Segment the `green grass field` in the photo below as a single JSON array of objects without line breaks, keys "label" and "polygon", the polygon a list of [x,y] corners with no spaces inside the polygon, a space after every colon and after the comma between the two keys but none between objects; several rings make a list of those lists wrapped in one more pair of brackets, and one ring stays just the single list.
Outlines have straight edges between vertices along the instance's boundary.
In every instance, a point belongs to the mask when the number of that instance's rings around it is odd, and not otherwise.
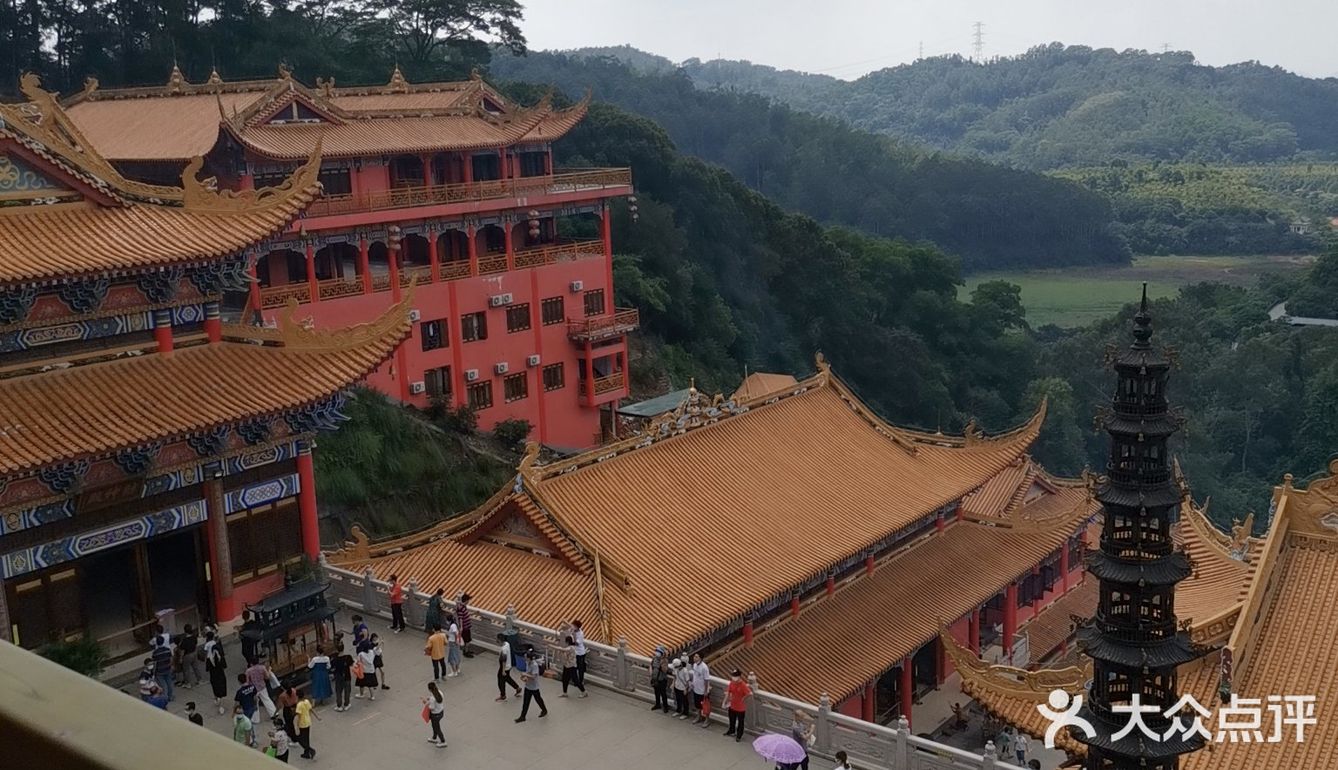
[{"label": "green grass field", "polygon": [[1020,285],[1028,322],[1034,327],[1051,324],[1067,327],[1081,326],[1114,313],[1127,303],[1138,300],[1142,281],[1149,282],[1149,295],[1155,298],[1175,295],[1181,286],[1204,281],[1214,281],[1249,286],[1265,273],[1302,269],[1314,258],[1289,256],[1214,257],[1168,256],[1164,257],[1138,257],[1127,267],[1078,267],[1028,271],[1005,271],[973,274],[966,277],[966,285],[959,290],[959,295],[966,300],[974,288],[983,281],[1004,280]]}]

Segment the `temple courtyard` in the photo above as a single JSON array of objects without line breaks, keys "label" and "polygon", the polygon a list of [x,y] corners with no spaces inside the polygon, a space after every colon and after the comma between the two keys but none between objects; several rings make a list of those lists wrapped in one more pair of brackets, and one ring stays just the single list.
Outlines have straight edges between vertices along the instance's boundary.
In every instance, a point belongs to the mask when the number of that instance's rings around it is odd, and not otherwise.
[{"label": "temple courtyard", "polygon": [[[723,724],[702,729],[668,715],[650,712],[649,702],[590,686],[588,698],[560,698],[560,682],[547,678],[540,689],[551,712],[540,720],[533,705],[526,723],[516,724],[522,702],[509,695],[506,702],[495,702],[496,653],[485,651],[463,661],[461,677],[444,679],[446,749],[429,744],[430,727],[419,716],[432,668],[422,649],[424,634],[413,627],[398,635],[389,632],[385,621],[374,617],[368,624],[383,640],[389,690],[378,690],[375,701],[354,698],[348,712],[334,712],[332,700],[316,711],[320,719],[312,725],[312,744],[318,753],[314,761],[300,759],[301,748],[294,744],[289,760],[292,765],[312,764],[336,770],[436,766],[506,770],[579,768],[635,768],[639,770],[754,770],[771,767],[753,752],[748,739],[739,744],[723,736]],[[207,681],[192,689],[179,688],[169,710],[180,715],[187,701],[194,700],[204,716],[206,729],[232,736],[231,700],[226,716],[217,715]],[[229,670],[232,679],[243,667],[238,641],[228,642]],[[352,625],[345,611],[336,617],[337,627],[348,632]],[[822,759],[813,766],[822,767],[829,763]]]}]

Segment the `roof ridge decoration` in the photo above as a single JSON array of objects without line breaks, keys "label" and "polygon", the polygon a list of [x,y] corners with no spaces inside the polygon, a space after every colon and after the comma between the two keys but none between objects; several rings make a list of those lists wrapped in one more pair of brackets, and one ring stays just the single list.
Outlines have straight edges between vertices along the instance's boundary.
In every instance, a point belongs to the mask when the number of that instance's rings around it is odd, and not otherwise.
[{"label": "roof ridge decoration", "polygon": [[1260,540],[1252,535],[1254,519],[1254,513],[1249,511],[1244,521],[1234,518],[1230,536],[1224,533],[1208,519],[1206,512],[1210,503],[1207,499],[1201,508],[1195,505],[1191,499],[1186,499],[1181,506],[1182,518],[1195,532],[1206,546],[1212,548],[1226,558],[1249,563],[1252,547]]},{"label": "roof ridge decoration", "polygon": [[1285,497],[1287,505],[1279,510],[1285,512],[1293,531],[1323,538],[1338,538],[1338,457],[1334,457],[1327,465],[1327,475],[1318,475],[1309,479],[1306,488],[1295,487],[1292,474],[1287,474],[1275,497],[1274,505],[1278,507]]},{"label": "roof ridge decoration", "polygon": [[224,336],[241,341],[254,342],[294,350],[316,351],[329,350],[337,351],[359,346],[394,333],[398,327],[408,327],[409,309],[416,294],[416,275],[405,289],[401,300],[388,308],[380,317],[364,323],[338,329],[317,329],[311,317],[296,319],[298,307],[296,300],[291,298],[289,302],[277,315],[277,327],[269,327],[241,324],[224,324]]},{"label": "roof ridge decoration", "polygon": [[939,634],[945,653],[962,676],[964,691],[969,679],[972,684],[984,686],[997,693],[1038,703],[1045,702],[1051,690],[1062,689],[1072,694],[1082,694],[1086,681],[1091,678],[1090,662],[1083,667],[1073,666],[1060,669],[1041,669],[1032,671],[1005,665],[989,663],[958,642],[946,625],[941,624]]},{"label": "roof ridge decoration", "polygon": [[382,90],[382,94],[409,93],[409,85],[402,72],[398,64],[396,62],[389,81]]},{"label": "roof ridge decoration", "polygon": [[167,93],[175,95],[183,93],[186,86],[190,85],[185,78],[175,60],[166,85]]},{"label": "roof ridge decoration", "polygon": [[314,186],[318,188],[323,138],[319,138],[305,162],[300,166],[279,185],[251,190],[219,190],[215,176],[200,180],[198,174],[203,166],[203,158],[197,155],[189,161],[182,172],[182,200],[185,209],[203,213],[253,211],[286,203],[292,196],[302,194]]}]

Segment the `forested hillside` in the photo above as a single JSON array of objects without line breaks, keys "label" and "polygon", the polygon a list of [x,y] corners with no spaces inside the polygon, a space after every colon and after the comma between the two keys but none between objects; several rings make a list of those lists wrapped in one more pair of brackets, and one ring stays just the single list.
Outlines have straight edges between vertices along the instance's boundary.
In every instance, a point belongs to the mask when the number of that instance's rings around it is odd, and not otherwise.
[{"label": "forested hillside", "polygon": [[1338,152],[1338,80],[1305,78],[1254,62],[1215,68],[1196,64],[1191,52],[1116,51],[1053,43],[1017,56],[977,63],[955,56],[931,58],[870,73],[854,81],[788,72],[737,61],[686,61],[684,71],[702,88],[743,90],[761,94],[808,112],[840,118],[857,127],[1035,169],[1106,164],[1111,161],[1269,162],[1301,155],[1332,157]]},{"label": "forested hillside", "polygon": [[649,118],[663,127],[679,150],[720,165],[786,209],[805,213],[824,223],[845,225],[872,235],[927,240],[962,259],[967,269],[1125,262],[1130,252],[1113,229],[1111,210],[1105,198],[1067,181],[938,153],[929,153],[745,94],[697,89],[683,73],[642,73],[609,57],[581,57],[533,52],[524,58],[495,58],[491,72],[507,80],[552,84],[572,95],[592,88],[597,99]]}]

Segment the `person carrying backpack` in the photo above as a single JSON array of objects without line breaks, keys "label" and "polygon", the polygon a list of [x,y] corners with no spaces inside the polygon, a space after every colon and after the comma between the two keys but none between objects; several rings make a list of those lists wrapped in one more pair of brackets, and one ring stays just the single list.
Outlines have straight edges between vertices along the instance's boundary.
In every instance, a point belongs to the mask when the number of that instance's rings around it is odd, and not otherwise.
[{"label": "person carrying backpack", "polygon": [[227,662],[221,643],[217,638],[215,630],[206,631],[205,643],[201,649],[204,655],[204,662],[219,715],[225,714],[224,699],[228,697],[229,683],[227,677]]}]

